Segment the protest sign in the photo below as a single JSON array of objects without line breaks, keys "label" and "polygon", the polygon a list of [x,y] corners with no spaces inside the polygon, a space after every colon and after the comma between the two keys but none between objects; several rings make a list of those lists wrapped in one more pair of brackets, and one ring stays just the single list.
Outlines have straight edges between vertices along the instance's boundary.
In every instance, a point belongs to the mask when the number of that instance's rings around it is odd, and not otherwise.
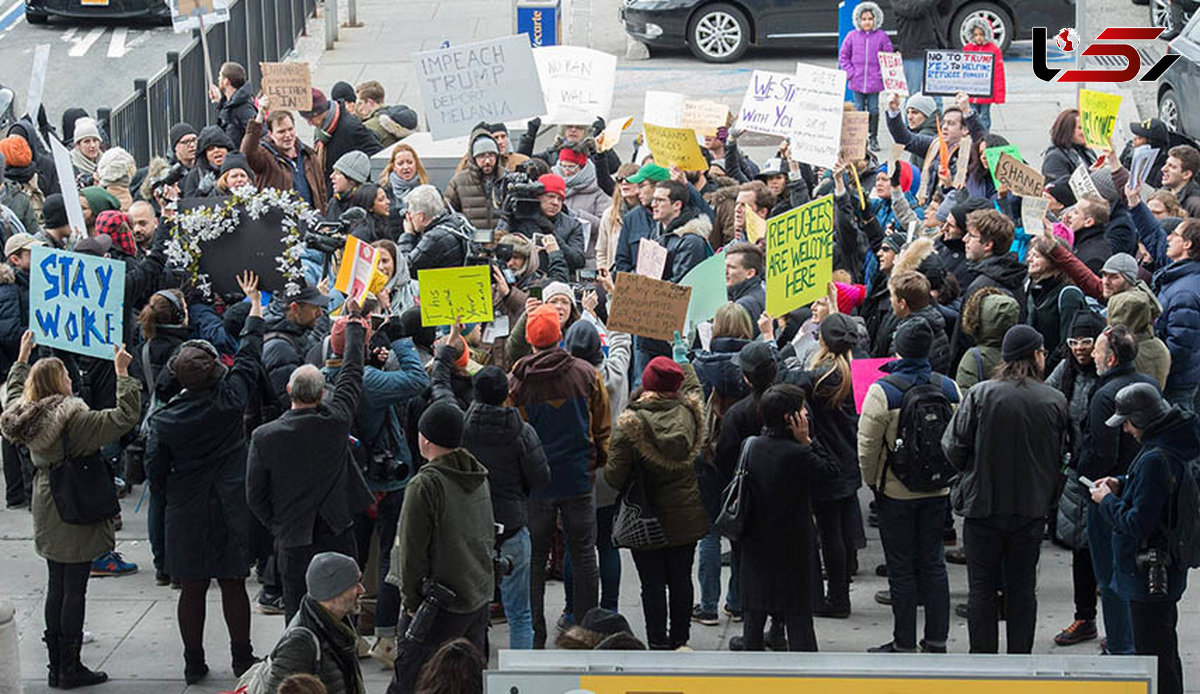
[{"label": "protest sign", "polygon": [[833,249],[833,195],[826,196],[767,220],[766,285],[766,311],[773,316],[781,316],[824,295],[832,275]]},{"label": "protest sign", "polygon": [[697,101],[684,101],[681,119],[681,127],[693,129],[697,135],[715,137],[718,128],[725,126],[728,122],[729,108],[726,104],[711,101],[699,100]]},{"label": "protest sign", "polygon": [[1079,94],[1079,105],[1080,123],[1087,146],[1107,149],[1114,130],[1117,116],[1123,97],[1120,95],[1086,89],[1080,89]]},{"label": "protest sign", "polygon": [[124,343],[125,262],[54,249],[47,246],[37,246],[31,249],[31,264],[29,294],[29,328],[35,335],[36,344],[102,359],[112,360],[114,346]]},{"label": "protest sign", "polygon": [[746,234],[746,240],[752,243],[756,243],[766,236],[766,220],[758,215],[751,207],[743,203],[744,216],[744,227]]},{"label": "protest sign", "polygon": [[682,93],[648,90],[645,95],[642,119],[644,124],[648,123],[668,127],[681,127],[684,105],[686,98]]},{"label": "protest sign", "polygon": [[1044,230],[1044,218],[1050,201],[1040,194],[1035,197],[1021,197],[1021,209],[1022,227],[1025,233],[1032,236],[1040,235]]},{"label": "protest sign", "polygon": [[[689,334],[702,323],[714,317],[717,310],[729,301],[725,281],[725,264],[726,252],[722,250],[693,267],[681,280],[679,284],[692,288],[684,333]],[[756,315],[753,319],[758,320]]]},{"label": "protest sign", "polygon": [[38,122],[39,118],[38,113],[41,108],[50,51],[50,44],[39,44],[35,49],[34,58],[26,100],[26,112],[30,117],[32,122]]},{"label": "protest sign", "polygon": [[491,280],[491,268],[487,265],[469,266],[418,270],[418,280],[422,327],[453,325],[459,318],[464,323],[485,323],[493,320],[493,311]]},{"label": "protest sign", "polygon": [[889,356],[884,358],[856,359],[851,361],[851,371],[852,387],[856,412],[861,415],[866,395],[871,385],[889,374],[881,370],[882,366],[892,360]]},{"label": "protest sign", "polygon": [[377,249],[353,236],[348,236],[343,251],[341,264],[333,287],[344,294],[348,299],[359,300],[366,294],[370,287],[378,260]]},{"label": "protest sign", "polygon": [[996,164],[1001,153],[1006,153],[1022,162],[1024,161],[1019,152],[1018,145],[1008,145],[986,148],[984,151],[984,158],[988,168],[992,175],[994,187],[999,188],[1000,182],[996,179],[995,172]]},{"label": "protest sign", "polygon": [[542,118],[543,122],[558,124],[590,124],[597,118],[609,119],[612,102],[617,61],[615,55],[577,46],[547,46],[534,49],[533,54],[546,106],[546,115]]},{"label": "protest sign", "polygon": [[172,27],[175,34],[200,29],[202,24],[207,27],[229,21],[230,14],[227,0],[170,0],[170,5],[172,12]]},{"label": "protest sign", "polygon": [[842,156],[848,161],[858,161],[866,158],[867,142],[869,127],[869,113],[861,111],[843,111],[840,145]]},{"label": "protest sign", "polygon": [[[238,224],[235,230],[200,244],[200,272],[208,274],[214,293],[223,294],[241,292],[236,280],[237,274],[247,269],[259,275],[261,288],[267,291],[283,290],[287,282],[280,269],[279,259],[286,249],[281,232],[285,211],[270,205],[255,220],[240,207],[237,216]],[[228,197],[181,199],[177,205],[180,214],[197,208],[206,207],[217,209],[222,208],[229,201]]]},{"label": "protest sign", "polygon": [[846,75],[843,71],[798,63],[796,76],[757,70],[753,72],[738,114],[738,124],[743,130],[790,138],[791,159],[831,168],[836,162],[840,145],[840,136]]},{"label": "protest sign", "polygon": [[1085,165],[1081,164],[1072,174],[1069,180],[1069,185],[1077,200],[1081,200],[1086,197],[1090,197],[1098,199],[1103,199],[1091,178],[1090,173]]},{"label": "protest sign", "polygon": [[657,164],[666,167],[676,166],[685,171],[705,171],[709,167],[700,150],[694,131],[688,128],[667,127],[646,123],[644,127],[646,143]]},{"label": "protest sign", "polygon": [[921,92],[929,96],[953,96],[961,91],[970,96],[983,97],[991,97],[993,89],[993,54],[985,52],[970,52],[958,50],[928,49],[925,54],[923,86]]},{"label": "protest sign", "polygon": [[1136,189],[1145,183],[1159,153],[1159,149],[1144,144],[1134,148],[1130,169],[1130,181],[1128,185],[1131,189]]},{"label": "protest sign", "polygon": [[83,214],[69,150],[55,138],[49,138],[57,175],[69,224],[72,230],[71,236],[74,242],[87,236],[87,228]]},{"label": "protest sign", "polygon": [[666,248],[653,239],[644,238],[639,241],[636,269],[637,274],[654,279],[662,279],[668,252]]},{"label": "protest sign", "polygon": [[621,140],[622,133],[630,127],[634,120],[634,116],[627,116],[611,120],[607,122],[606,127],[602,133],[596,138],[598,151],[605,152],[614,148]]},{"label": "protest sign", "polygon": [[517,120],[542,115],[547,111],[528,37],[523,34],[415,53],[414,64],[428,123],[433,139],[438,140],[469,134],[474,125],[482,121],[492,122]]},{"label": "protest sign", "polygon": [[996,179],[1002,184],[1007,186],[1011,192],[1021,196],[1036,197],[1040,196],[1044,189],[1044,176],[1035,169],[1026,165],[1007,153],[1002,152],[997,161],[994,172]]},{"label": "protest sign", "polygon": [[271,110],[294,110],[307,111],[312,109],[312,89],[310,65],[306,62],[290,62],[268,63],[260,63],[262,74],[262,91],[264,96],[268,97]]},{"label": "protest sign", "polygon": [[653,339],[671,341],[675,331],[683,332],[688,312],[692,287],[654,279],[628,273],[617,273],[615,291],[610,303],[607,327],[610,331],[618,331]]},{"label": "protest sign", "polygon": [[884,87],[882,91],[896,93],[906,96],[910,93],[903,68],[902,55],[898,52],[879,52],[878,57]]}]

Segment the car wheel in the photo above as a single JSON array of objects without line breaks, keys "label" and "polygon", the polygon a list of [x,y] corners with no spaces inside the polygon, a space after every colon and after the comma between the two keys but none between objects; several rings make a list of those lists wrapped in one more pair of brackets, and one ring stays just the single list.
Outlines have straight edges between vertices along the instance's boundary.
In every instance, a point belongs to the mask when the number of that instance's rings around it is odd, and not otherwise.
[{"label": "car wheel", "polygon": [[1180,33],[1183,23],[1178,12],[1172,11],[1170,0],[1151,0],[1148,5],[1151,25],[1157,27],[1162,27],[1166,30],[1158,37],[1163,40],[1170,40]]},{"label": "car wheel", "polygon": [[1158,117],[1171,131],[1178,132],[1182,132],[1181,111],[1178,97],[1176,93],[1173,89],[1168,89],[1163,92],[1159,99],[1158,106]]},{"label": "car wheel", "polygon": [[1014,37],[1014,28],[1013,21],[1005,10],[997,4],[990,2],[976,2],[968,5],[957,14],[952,24],[950,39],[953,45],[965,45],[971,42],[971,36],[967,24],[974,19],[983,19],[993,27],[994,41],[1000,48],[1002,52],[1006,52]]},{"label": "car wheel", "polygon": [[48,14],[30,11],[26,10],[25,17],[26,22],[32,25],[42,25],[47,24],[49,18]]},{"label": "car wheel", "polygon": [[722,63],[733,62],[741,58],[748,48],[750,40],[750,25],[742,11],[730,5],[717,3],[703,7],[691,20],[688,31],[688,42],[691,52],[697,57],[707,62]]}]

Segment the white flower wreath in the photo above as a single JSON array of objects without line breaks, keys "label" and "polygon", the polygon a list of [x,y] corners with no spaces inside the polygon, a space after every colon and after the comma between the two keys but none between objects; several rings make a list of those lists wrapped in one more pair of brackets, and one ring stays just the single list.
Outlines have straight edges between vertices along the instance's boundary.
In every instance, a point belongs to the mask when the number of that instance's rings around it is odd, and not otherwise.
[{"label": "white flower wreath", "polygon": [[183,269],[190,273],[192,284],[207,296],[211,296],[211,282],[206,273],[200,272],[201,243],[214,240],[237,229],[243,212],[251,219],[257,220],[273,208],[282,209],[283,253],[275,258],[281,273],[287,281],[284,291],[289,294],[299,291],[302,286],[303,273],[301,260],[305,251],[300,221],[313,225],[320,221],[319,215],[308,204],[292,191],[285,192],[272,188],[256,190],[251,185],[231,190],[231,197],[220,206],[195,208],[177,215],[165,248],[170,266]]}]

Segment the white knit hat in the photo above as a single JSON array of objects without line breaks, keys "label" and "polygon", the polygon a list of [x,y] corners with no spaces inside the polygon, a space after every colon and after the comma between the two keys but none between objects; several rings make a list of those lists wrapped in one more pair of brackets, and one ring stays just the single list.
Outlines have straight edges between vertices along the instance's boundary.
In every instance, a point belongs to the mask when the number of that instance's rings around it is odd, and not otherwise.
[{"label": "white knit hat", "polygon": [[93,118],[87,117],[80,117],[75,122],[74,138],[73,143],[77,144],[82,140],[90,137],[92,138],[101,139],[97,124]]}]

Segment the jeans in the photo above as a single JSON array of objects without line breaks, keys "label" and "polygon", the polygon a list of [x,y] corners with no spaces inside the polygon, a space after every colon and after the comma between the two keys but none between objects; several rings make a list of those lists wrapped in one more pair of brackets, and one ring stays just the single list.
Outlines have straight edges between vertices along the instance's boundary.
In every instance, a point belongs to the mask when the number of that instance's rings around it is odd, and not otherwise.
[{"label": "jeans", "polygon": [[1029,654],[1032,650],[1037,616],[1036,573],[1046,518],[1032,518],[1020,516],[994,516],[985,518],[969,518],[964,521],[964,546],[966,553],[969,589],[968,602],[970,653],[999,653],[997,591],[1004,589],[1006,604],[1007,652],[1011,654]]},{"label": "jeans", "polygon": [[[777,625],[782,618],[786,629],[788,647],[789,651],[815,652],[818,650],[812,614],[796,612],[773,616]],[[764,628],[768,613],[761,611],[747,610],[744,617],[743,628],[744,651],[764,651]]]},{"label": "jeans", "polygon": [[315,524],[311,544],[294,547],[280,547],[277,551],[277,559],[282,580],[285,615],[285,623],[290,623],[299,608],[301,600],[307,591],[306,574],[309,563],[316,554],[328,551],[338,552],[351,557],[356,556],[355,544],[352,528],[347,528],[339,532],[332,532],[318,516]]},{"label": "jeans", "polygon": [[924,63],[924,55],[917,57],[903,57],[903,68],[908,88],[909,93],[912,94],[923,91]]},{"label": "jeans", "polygon": [[1148,602],[1130,601],[1131,620],[1137,655],[1155,655],[1158,660],[1158,671],[1157,690],[1159,694],[1182,694],[1184,690],[1182,666],[1178,650],[1178,639],[1177,632],[1178,610],[1176,601]]},{"label": "jeans", "polygon": [[[460,637],[465,638],[478,648],[486,661],[489,650],[486,633],[489,625],[489,610],[486,605],[479,610],[466,614],[461,614],[440,610],[435,618],[429,634],[423,643],[417,643],[406,638],[398,638],[393,676],[386,694],[409,694],[416,691],[417,680],[422,667],[444,644]],[[404,635],[412,618],[405,613],[398,626],[398,632]]]},{"label": "jeans", "polygon": [[546,573],[546,565],[558,516],[562,516],[565,546],[569,547],[575,558],[572,569],[573,579],[573,606],[575,622],[579,623],[586,612],[598,604],[598,568],[596,552],[596,518],[593,493],[578,496],[554,499],[530,499],[528,506],[529,526],[531,541],[531,604],[535,648],[544,648],[547,637],[544,608]]},{"label": "jeans", "polygon": [[500,589],[502,603],[509,627],[509,648],[515,650],[532,650],[534,639],[530,599],[530,567],[531,545],[529,529],[525,527],[500,545],[500,554],[511,558],[513,566],[512,573],[501,578]]},{"label": "jeans", "polygon": [[157,489],[155,484],[147,478],[146,485],[149,498],[147,521],[147,531],[156,573],[164,575],[165,549],[165,517],[167,503],[165,489]]},{"label": "jeans", "polygon": [[879,93],[865,93],[852,90],[853,103],[856,110],[863,111],[874,114],[878,112],[879,108]]},{"label": "jeans", "polygon": [[877,504],[880,532],[886,560],[894,623],[893,642],[898,648],[916,650],[918,594],[922,595],[925,608],[925,642],[933,646],[944,646],[948,637],[949,623],[949,590],[942,541],[945,508],[949,498],[944,496],[909,500],[899,500],[881,496]]},{"label": "jeans", "polygon": [[[680,546],[649,550],[633,550],[632,554],[641,582],[641,592],[648,644],[652,647],[669,647],[673,650],[687,644],[689,638],[691,614],[694,595],[691,575],[695,546],[695,542]],[[670,626],[668,635],[668,612]]]},{"label": "jeans", "polygon": [[1197,394],[1198,386],[1194,386],[1173,387],[1169,387],[1164,391],[1163,396],[1171,405],[1175,405],[1188,412],[1196,412],[1196,406],[1195,402]]},{"label": "jeans", "polygon": [[1097,582],[1093,566],[1090,548],[1085,547],[1073,551],[1072,560],[1072,567],[1075,611],[1074,620],[1094,621],[1097,616]]},{"label": "jeans", "polygon": [[90,572],[91,562],[62,563],[47,559],[48,573],[48,582],[44,610],[46,630],[51,636],[61,636],[76,639],[82,637],[86,599],[86,594]]},{"label": "jeans", "polygon": [[984,130],[991,131],[991,110],[992,104],[972,104],[971,107],[977,116],[979,123],[983,126]]},{"label": "jeans", "polygon": [[[721,536],[711,526],[709,533],[699,541],[698,578],[700,589],[700,598],[699,602],[702,612],[714,614],[718,611],[721,593],[720,579],[722,570],[721,561]],[[726,609],[732,612],[740,612],[739,586],[740,554],[735,544],[731,552],[731,571],[726,590]]]},{"label": "jeans", "polygon": [[1112,588],[1114,578],[1113,535],[1112,526],[1099,514],[1097,505],[1089,503],[1087,510],[1087,531],[1096,585],[1100,588],[1100,597],[1107,640],[1107,651],[1115,655],[1134,655],[1134,642],[1129,601],[1118,596]]},{"label": "jeans", "polygon": [[[596,509],[597,534],[596,549],[598,555],[600,590],[600,606],[607,610],[618,611],[619,594],[621,575],[621,558],[619,549],[612,545],[612,528],[618,505],[614,504]],[[573,613],[573,568],[569,546],[564,546],[563,578],[565,593],[565,613]]]},{"label": "jeans", "polygon": [[[840,500],[814,502],[813,507],[819,533],[821,551],[828,578],[828,589],[824,594],[827,601],[835,606],[850,608],[849,579],[852,560],[856,552],[854,534],[854,508],[857,504],[857,497],[851,496]],[[818,596],[822,595],[820,587],[814,595]]]},{"label": "jeans", "polygon": [[355,519],[354,532],[360,568],[365,568],[370,552],[370,540],[374,529],[378,538],[380,555],[375,618],[375,636],[394,636],[400,609],[400,596],[398,587],[388,583],[385,579],[390,569],[391,552],[395,539],[404,496],[404,489],[385,493],[377,502],[375,519],[364,513]]}]

